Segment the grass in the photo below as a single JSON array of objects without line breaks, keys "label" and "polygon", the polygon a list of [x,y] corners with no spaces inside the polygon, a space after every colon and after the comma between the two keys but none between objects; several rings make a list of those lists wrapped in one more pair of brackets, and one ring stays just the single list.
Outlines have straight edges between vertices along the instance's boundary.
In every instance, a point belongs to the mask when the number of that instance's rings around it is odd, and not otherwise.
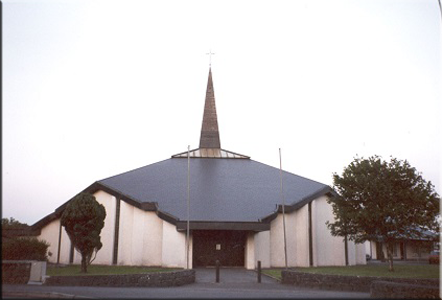
[{"label": "grass", "polygon": [[[440,278],[440,265],[394,265],[394,272],[388,272],[388,265],[359,265],[361,266],[331,267],[291,268],[289,269],[302,272],[320,274],[342,275],[355,276],[374,276],[385,277],[408,278]],[[281,279],[281,269],[265,269],[262,273]]]},{"label": "grass", "polygon": [[168,272],[180,270],[181,269],[163,268],[142,267],[136,266],[119,266],[97,265],[92,265],[88,266],[88,273],[80,273],[81,267],[80,265],[69,265],[67,266],[58,267],[56,266],[48,266],[46,274],[49,276],[67,276],[90,275],[112,275],[135,274],[140,274],[158,272]]}]

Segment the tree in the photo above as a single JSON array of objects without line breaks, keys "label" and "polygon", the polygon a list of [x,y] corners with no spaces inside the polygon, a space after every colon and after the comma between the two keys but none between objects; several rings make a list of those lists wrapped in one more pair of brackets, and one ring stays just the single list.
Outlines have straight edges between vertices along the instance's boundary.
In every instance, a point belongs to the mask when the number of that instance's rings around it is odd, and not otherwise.
[{"label": "tree", "polygon": [[50,245],[46,241],[37,239],[37,238],[29,236],[29,231],[31,227],[25,223],[22,223],[12,217],[8,218],[2,218],[2,260],[36,260],[45,261],[53,254],[48,249]]},{"label": "tree", "polygon": [[6,238],[2,239],[2,260],[32,260],[45,261],[53,254],[47,250],[50,245],[46,241],[38,239],[34,237],[19,237],[15,238]]},{"label": "tree", "polygon": [[104,206],[98,203],[93,195],[86,193],[81,193],[69,202],[61,217],[61,225],[64,226],[67,233],[71,241],[75,248],[82,256],[81,265],[81,272],[87,273],[87,267],[93,260],[93,255],[97,253],[102,248],[102,244],[100,240],[100,234],[101,230],[104,226],[104,221],[106,214]]},{"label": "tree", "polygon": [[10,218],[2,218],[2,229],[19,229],[24,228],[29,226],[25,223],[22,223],[12,217]]},{"label": "tree", "polygon": [[335,223],[326,222],[333,236],[345,236],[359,244],[367,240],[380,240],[387,244],[387,254],[389,262],[389,270],[393,272],[393,251],[394,243],[396,239],[423,237],[424,233],[430,230],[439,232],[439,225],[437,219],[440,207],[440,197],[434,190],[434,186],[422,178],[421,174],[406,161],[401,161],[393,158],[388,162],[384,161],[378,156],[372,156],[367,159],[357,158],[345,168],[341,176],[333,174],[335,197],[331,197],[328,201],[332,206],[335,217]]}]

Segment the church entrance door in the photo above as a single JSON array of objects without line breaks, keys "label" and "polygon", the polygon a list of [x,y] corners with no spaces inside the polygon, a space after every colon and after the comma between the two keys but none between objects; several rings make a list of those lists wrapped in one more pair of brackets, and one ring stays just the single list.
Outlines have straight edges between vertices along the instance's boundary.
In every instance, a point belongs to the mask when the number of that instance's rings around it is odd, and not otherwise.
[{"label": "church entrance door", "polygon": [[216,260],[220,261],[222,267],[228,266],[235,267],[239,266],[244,267],[245,245],[247,232],[243,231],[217,230],[195,230],[192,232],[193,244],[193,267],[200,267],[215,266]]}]

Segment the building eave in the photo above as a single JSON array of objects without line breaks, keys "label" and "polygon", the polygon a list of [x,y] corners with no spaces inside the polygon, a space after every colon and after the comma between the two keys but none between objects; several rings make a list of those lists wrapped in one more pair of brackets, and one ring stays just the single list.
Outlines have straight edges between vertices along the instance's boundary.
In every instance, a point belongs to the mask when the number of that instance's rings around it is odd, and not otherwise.
[{"label": "building eave", "polygon": [[[211,221],[189,221],[189,229],[192,230],[232,230],[253,231],[258,232],[262,231],[266,231],[270,230],[270,223],[256,222],[233,222]],[[176,226],[178,231],[183,231],[187,230],[187,221],[177,221]]]},{"label": "building eave", "polygon": [[[333,197],[334,196],[333,191],[329,186],[327,186],[322,189],[306,197],[300,201],[296,203],[291,205],[289,204],[284,205],[284,211],[285,213],[289,213],[299,209],[300,208],[320,197],[326,195],[329,197]],[[274,212],[261,218],[262,223],[263,222],[270,222],[274,220],[278,215],[278,214],[282,213],[282,205],[275,205],[277,206]]]},{"label": "building eave", "polygon": [[196,149],[190,150],[189,153],[187,151],[176,154],[171,156],[171,158],[187,158],[189,154],[190,159],[191,158],[204,158],[227,159],[250,159],[250,157],[248,156],[231,151],[223,149],[217,148],[198,148]]}]

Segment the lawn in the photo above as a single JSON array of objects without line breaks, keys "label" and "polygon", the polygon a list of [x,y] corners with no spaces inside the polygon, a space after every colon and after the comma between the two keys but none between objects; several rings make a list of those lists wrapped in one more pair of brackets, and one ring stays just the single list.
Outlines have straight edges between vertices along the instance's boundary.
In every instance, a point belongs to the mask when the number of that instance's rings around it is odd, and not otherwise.
[{"label": "lawn", "polygon": [[[400,278],[440,278],[440,270],[439,265],[394,265],[394,272],[388,272],[388,265],[357,265],[359,266],[335,267],[331,267],[289,268],[289,270],[294,270],[307,273],[326,274],[338,275],[361,276],[397,277]],[[261,272],[280,279],[281,279],[281,269],[266,269]]]},{"label": "lawn", "polygon": [[59,267],[55,266],[48,266],[47,268],[46,275],[51,276],[67,276],[90,275],[110,275],[133,274],[139,274],[157,272],[167,272],[180,270],[181,269],[163,268],[142,267],[136,266],[119,266],[97,265],[92,265],[88,266],[88,273],[80,273],[81,265],[68,265]]}]

